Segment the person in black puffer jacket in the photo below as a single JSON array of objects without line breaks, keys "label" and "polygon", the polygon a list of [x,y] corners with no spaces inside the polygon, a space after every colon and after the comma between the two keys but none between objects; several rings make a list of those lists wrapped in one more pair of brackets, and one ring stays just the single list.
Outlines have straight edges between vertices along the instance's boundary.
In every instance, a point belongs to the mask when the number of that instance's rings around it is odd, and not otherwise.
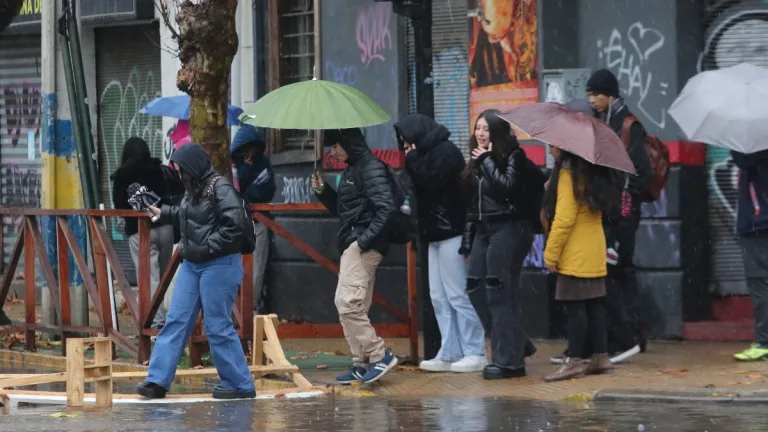
[{"label": "person in black puffer jacket", "polygon": [[522,199],[525,195],[527,158],[507,122],[497,116],[498,110],[486,110],[477,118],[474,135],[470,139],[471,160],[463,172],[464,187],[469,207],[460,253],[469,259],[467,289],[470,299],[491,339],[492,364],[485,367],[483,374],[484,379],[499,379],[525,376],[524,356],[533,354],[535,349],[521,328],[518,296],[523,262],[530,250],[533,240],[533,231],[529,216],[533,210],[525,206],[531,204]]},{"label": "person in black puffer jacket", "polygon": [[[124,144],[121,159],[121,165],[112,175],[112,196],[114,209],[133,209],[128,201],[129,197],[127,190],[131,184],[136,183],[146,187],[160,197],[162,204],[171,204],[172,200],[170,190],[174,187],[167,184],[163,171],[171,168],[164,167],[160,159],[152,157],[147,143],[139,137],[131,137]],[[168,266],[172,257],[174,242],[174,230],[172,224],[153,224],[150,233],[150,270],[151,294],[154,295],[162,274]],[[124,221],[124,233],[128,236],[130,252],[138,275],[139,269],[139,255],[138,222],[136,217],[126,217]],[[165,323],[168,302],[164,301],[160,306],[153,320],[152,328],[159,330]],[[170,299],[173,292],[170,288],[166,295],[166,299]]]},{"label": "person in black puffer jacket", "polygon": [[235,299],[244,274],[241,255],[241,240],[246,229],[252,229],[252,222],[248,220],[242,201],[231,182],[216,172],[207,153],[200,145],[190,143],[182,146],[172,154],[171,162],[180,174],[186,193],[179,207],[163,205],[162,209],[150,207],[151,213],[160,216],[160,223],[172,223],[180,228],[181,236],[179,251],[183,261],[178,271],[175,290],[165,325],[159,334],[150,360],[147,380],[137,385],[137,393],[148,398],[163,398],[174,378],[177,366],[201,309],[204,313],[205,332],[208,339],[214,364],[221,378],[221,383],[214,388],[213,397],[219,399],[239,399],[255,397],[255,388],[238,335],[234,328],[231,315]]},{"label": "person in black puffer jacket", "polygon": [[411,114],[394,125],[401,149],[406,153],[406,169],[413,183],[417,207],[418,225],[421,238],[429,243],[428,252],[430,297],[441,334],[441,347],[435,358],[422,361],[419,368],[428,371],[474,372],[483,370],[487,363],[483,327],[467,295],[465,286],[467,275],[465,263],[457,252],[460,247],[466,212],[466,207],[460,192],[460,181],[465,162],[462,152],[449,140],[450,132],[430,118],[421,114]]},{"label": "person in black puffer jacket", "polygon": [[362,132],[358,129],[326,130],[324,137],[324,144],[331,147],[331,155],[349,166],[342,172],[337,192],[325,183],[317,172],[312,175],[312,186],[318,198],[331,213],[339,217],[340,223],[337,239],[339,250],[343,252],[340,260],[339,279],[335,295],[335,302],[353,359],[353,366],[349,371],[337,377],[337,383],[348,384],[356,381],[373,382],[380,378],[397,364],[397,359],[377,335],[369,320],[368,313],[372,300],[376,269],[388,250],[388,233],[397,210],[393,190],[393,182],[387,166],[373,155],[365,142]]}]

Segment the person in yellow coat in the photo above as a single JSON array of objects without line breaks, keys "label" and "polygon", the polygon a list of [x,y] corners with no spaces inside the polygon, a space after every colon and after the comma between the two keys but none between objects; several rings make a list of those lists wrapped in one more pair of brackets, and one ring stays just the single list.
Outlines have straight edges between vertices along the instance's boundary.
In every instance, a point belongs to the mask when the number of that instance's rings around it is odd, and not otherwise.
[{"label": "person in yellow coat", "polygon": [[554,147],[549,148],[556,163],[544,198],[543,212],[549,219],[546,225],[549,229],[544,256],[545,264],[549,271],[557,273],[556,300],[564,302],[568,321],[568,353],[582,353],[589,338],[594,348],[594,354],[591,359],[567,358],[554,374],[544,377],[548,381],[565,380],[608,371],[613,368],[607,353],[607,324],[604,298],[606,294],[605,277],[607,273],[606,252],[606,243],[602,225],[602,212],[611,212],[616,203],[620,202],[617,188],[612,187],[609,168],[592,164],[580,157]]}]

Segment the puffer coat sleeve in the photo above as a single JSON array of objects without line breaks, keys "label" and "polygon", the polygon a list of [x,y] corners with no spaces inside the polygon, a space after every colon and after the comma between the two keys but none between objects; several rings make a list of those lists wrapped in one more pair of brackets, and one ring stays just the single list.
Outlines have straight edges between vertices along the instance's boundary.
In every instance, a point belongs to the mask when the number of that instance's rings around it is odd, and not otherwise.
[{"label": "puffer coat sleeve", "polygon": [[371,222],[363,231],[357,239],[358,246],[364,251],[371,249],[387,234],[393,218],[397,210],[392,188],[392,182],[386,165],[379,160],[371,158],[360,169],[360,175],[363,191],[368,201],[373,208],[373,216]]},{"label": "puffer coat sleeve", "polygon": [[522,149],[518,149],[511,152],[502,166],[502,169],[499,169],[491,156],[491,152],[485,153],[478,158],[477,162],[483,174],[483,177],[489,181],[494,196],[500,200],[514,199],[520,188],[521,179],[520,177],[523,171],[525,162],[525,155]]},{"label": "puffer coat sleeve", "polygon": [[[216,206],[218,210],[218,224],[215,230],[211,234],[209,238],[209,247],[212,254],[216,256],[225,251],[231,253],[232,250],[238,250],[241,242],[242,227],[247,226],[246,214],[242,201],[238,196],[232,184],[227,181],[218,180],[215,186],[215,194]],[[232,247],[237,244],[237,248]]]}]

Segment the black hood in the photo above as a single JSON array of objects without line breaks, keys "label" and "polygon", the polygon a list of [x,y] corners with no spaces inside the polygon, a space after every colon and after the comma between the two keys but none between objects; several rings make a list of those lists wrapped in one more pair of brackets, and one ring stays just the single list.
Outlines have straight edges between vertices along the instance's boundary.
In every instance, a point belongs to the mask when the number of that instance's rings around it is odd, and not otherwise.
[{"label": "black hood", "polygon": [[213,168],[211,160],[208,154],[199,144],[191,143],[187,143],[175,150],[171,157],[171,161],[177,163],[183,171],[187,173],[192,179],[199,181],[203,180],[213,172]]},{"label": "black hood", "polygon": [[401,150],[404,148],[403,139],[410,144],[415,144],[417,151],[421,154],[425,154],[432,150],[439,144],[448,140],[451,134],[449,130],[436,122],[431,118],[422,114],[411,114],[398,121],[394,126],[396,131],[398,142],[398,146]]},{"label": "black hood", "polygon": [[337,143],[347,152],[348,156],[347,165],[353,165],[366,155],[371,153],[364,136],[362,132],[359,128],[352,128],[348,129],[340,129],[326,130],[324,134],[324,146],[329,147]]}]

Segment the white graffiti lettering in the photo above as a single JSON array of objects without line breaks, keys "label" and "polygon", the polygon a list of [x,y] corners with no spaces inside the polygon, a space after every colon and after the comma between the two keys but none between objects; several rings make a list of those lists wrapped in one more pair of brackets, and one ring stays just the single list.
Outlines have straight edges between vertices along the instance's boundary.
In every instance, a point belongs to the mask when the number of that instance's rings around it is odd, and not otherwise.
[{"label": "white graffiti lettering", "polygon": [[313,193],[311,185],[311,179],[308,177],[282,177],[282,190],[281,192],[284,199],[284,203],[310,203],[314,194]]},{"label": "white graffiti lettering", "polygon": [[644,117],[659,128],[664,129],[666,125],[666,107],[654,112],[643,104],[655,83],[658,87],[658,91],[662,96],[667,94],[668,83],[655,80],[653,73],[649,71],[648,64],[652,60],[653,54],[665,45],[665,36],[659,31],[653,28],[644,26],[641,22],[634,22],[623,35],[618,29],[613,29],[607,44],[601,39],[597,40],[598,56],[604,65],[615,72],[621,84],[622,90],[626,96],[635,96],[637,100],[637,108]]}]

